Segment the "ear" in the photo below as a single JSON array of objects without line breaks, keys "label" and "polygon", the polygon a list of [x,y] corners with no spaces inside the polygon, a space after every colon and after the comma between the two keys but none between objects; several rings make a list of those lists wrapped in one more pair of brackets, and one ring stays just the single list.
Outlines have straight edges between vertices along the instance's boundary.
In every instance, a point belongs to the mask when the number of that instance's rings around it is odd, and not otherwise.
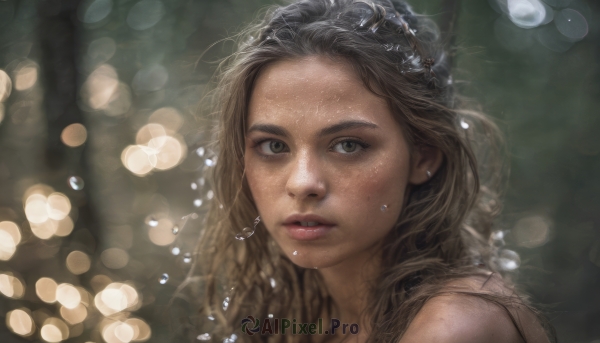
[{"label": "ear", "polygon": [[430,179],[427,172],[429,172],[432,178],[439,169],[443,161],[443,155],[439,148],[429,146],[417,145],[414,150],[411,162],[411,168],[408,183],[418,185],[424,183]]}]

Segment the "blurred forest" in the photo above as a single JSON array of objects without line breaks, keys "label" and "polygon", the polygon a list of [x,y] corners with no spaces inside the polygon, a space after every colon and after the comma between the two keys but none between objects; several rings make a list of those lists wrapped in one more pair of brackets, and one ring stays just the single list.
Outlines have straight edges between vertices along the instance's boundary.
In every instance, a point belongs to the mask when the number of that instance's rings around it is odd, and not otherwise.
[{"label": "blurred forest", "polygon": [[[186,326],[185,316],[167,315],[169,301],[196,257],[192,252],[212,193],[201,174],[217,162],[205,146],[208,138],[199,118],[198,104],[219,60],[236,49],[230,41],[210,45],[231,35],[255,18],[257,11],[275,2],[262,0],[5,0],[0,2],[0,316],[7,324],[0,324],[0,342],[172,342],[174,333]],[[506,266],[536,303],[541,305],[556,328],[560,342],[600,342],[600,182],[600,62],[600,2],[593,0],[466,0],[459,3],[453,34],[456,67],[452,75],[461,92],[495,118],[506,134],[511,168],[502,215],[493,239],[505,245]],[[440,22],[448,19],[448,0],[413,0],[413,9]]]}]

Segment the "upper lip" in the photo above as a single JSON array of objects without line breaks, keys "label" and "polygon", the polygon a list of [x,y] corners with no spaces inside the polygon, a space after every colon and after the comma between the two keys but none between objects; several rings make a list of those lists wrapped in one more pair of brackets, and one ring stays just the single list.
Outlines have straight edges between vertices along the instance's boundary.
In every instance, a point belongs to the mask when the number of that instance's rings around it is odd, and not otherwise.
[{"label": "upper lip", "polygon": [[293,224],[299,222],[317,222],[321,224],[328,225],[334,225],[334,223],[329,221],[322,217],[318,215],[314,214],[293,214],[286,218],[285,222],[284,220],[284,225]]}]

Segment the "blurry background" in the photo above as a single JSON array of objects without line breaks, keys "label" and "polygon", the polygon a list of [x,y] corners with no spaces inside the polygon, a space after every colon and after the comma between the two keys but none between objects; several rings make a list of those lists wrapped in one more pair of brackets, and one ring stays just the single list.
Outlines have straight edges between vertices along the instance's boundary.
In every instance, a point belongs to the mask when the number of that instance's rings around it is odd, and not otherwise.
[{"label": "blurry background", "polygon": [[[0,342],[99,342],[174,341],[173,334],[187,325],[186,314],[172,315],[167,311],[169,300],[195,258],[192,247],[202,226],[203,210],[212,193],[201,175],[217,162],[204,145],[208,139],[199,119],[198,101],[216,66],[213,62],[233,51],[233,43],[219,43],[198,60],[209,45],[237,31],[271,0],[5,0],[0,2],[0,316],[6,324],[0,324]],[[536,303],[544,304],[562,342],[600,342],[600,177],[600,70],[600,1],[586,0],[489,0],[461,2],[454,37],[457,53],[454,81],[465,95],[482,104],[484,111],[497,118],[507,137],[512,168],[508,184],[505,209],[494,236],[495,243],[503,246],[504,269],[512,271]],[[413,0],[414,10],[446,21],[442,8],[452,8],[452,0]],[[209,338],[198,331],[199,340]]]}]

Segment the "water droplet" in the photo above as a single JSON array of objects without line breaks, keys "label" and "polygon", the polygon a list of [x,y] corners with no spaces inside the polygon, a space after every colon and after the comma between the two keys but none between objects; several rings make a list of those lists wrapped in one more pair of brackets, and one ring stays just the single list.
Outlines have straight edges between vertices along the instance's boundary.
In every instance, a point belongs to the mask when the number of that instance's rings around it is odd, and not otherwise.
[{"label": "water droplet", "polygon": [[211,339],[211,335],[209,333],[205,333],[197,336],[197,340],[205,341],[209,341]]},{"label": "water droplet", "polygon": [[230,297],[226,297],[223,302],[222,305],[223,310],[226,311],[229,305],[230,299]]},{"label": "water droplet", "polygon": [[190,253],[188,252],[183,255],[183,262],[186,263],[190,263],[192,259],[192,257]]},{"label": "water droplet", "polygon": [[242,241],[248,238],[253,235],[254,231],[255,230],[249,227],[244,227],[241,233],[236,234],[235,238],[238,240]]},{"label": "water droplet", "polygon": [[277,284],[275,279],[274,278],[270,278],[270,280],[269,278],[270,284],[272,288],[276,288],[276,286]]},{"label": "water droplet", "polygon": [[206,198],[210,200],[211,199],[214,197],[214,192],[211,190],[209,190],[206,194]]},{"label": "water droplet", "polygon": [[467,122],[462,119],[461,118],[460,124],[463,129],[468,129],[470,126]]},{"label": "water droplet", "polygon": [[568,8],[560,11],[556,16],[554,21],[557,28],[560,33],[569,38],[574,40],[578,40],[582,39],[587,35],[588,31],[588,24],[584,16],[579,12],[573,9]]},{"label": "water droplet", "polygon": [[191,185],[191,189],[193,190],[197,190],[198,186],[195,182],[192,182]]},{"label": "water droplet", "polygon": [[539,26],[543,22],[546,17],[546,9],[539,0],[512,0],[507,3],[509,18],[514,24],[522,28],[531,28]]},{"label": "water droplet", "polygon": [[268,314],[268,318],[272,319],[273,318],[273,314]]},{"label": "water droplet", "polygon": [[176,256],[180,254],[181,251],[179,247],[173,247],[171,251],[172,254]]},{"label": "water droplet", "polygon": [[298,254],[298,251],[294,251],[293,254],[295,256],[299,255]]},{"label": "water droplet", "polygon": [[381,208],[380,208],[382,212],[386,212],[388,208],[388,206],[386,205],[382,205]]},{"label": "water droplet", "polygon": [[145,222],[148,226],[155,227],[158,225],[158,220],[152,216],[147,216]]},{"label": "water droplet", "polygon": [[212,321],[216,320],[215,319],[213,315],[209,315],[207,318]]},{"label": "water droplet", "polygon": [[237,339],[237,335],[233,334],[232,333],[230,337],[226,337],[223,341],[223,343],[234,343]]},{"label": "water droplet", "polygon": [[176,224],[174,227],[173,225],[172,232],[175,236],[176,235],[179,233],[180,229]]},{"label": "water droplet", "polygon": [[195,199],[193,202],[194,206],[196,207],[200,207],[202,204],[202,200],[200,199]]},{"label": "water droplet", "polygon": [[203,147],[198,147],[200,148],[196,149],[196,154],[201,157],[204,156],[205,152],[205,148]]},{"label": "water droplet", "polygon": [[162,284],[166,284],[169,279],[169,275],[165,273],[161,275],[159,279],[159,283]]},{"label": "water droplet", "polygon": [[507,271],[511,271],[517,269],[520,265],[521,261],[519,256],[515,251],[505,249],[500,252],[498,260],[498,264],[500,268]]},{"label": "water droplet", "polygon": [[209,167],[211,167],[215,165],[215,162],[211,159],[206,159],[205,161],[205,165]]},{"label": "water droplet", "polygon": [[84,182],[82,178],[77,176],[71,176],[70,178],[69,176],[68,182],[71,188],[75,190],[80,190],[84,188]]}]

